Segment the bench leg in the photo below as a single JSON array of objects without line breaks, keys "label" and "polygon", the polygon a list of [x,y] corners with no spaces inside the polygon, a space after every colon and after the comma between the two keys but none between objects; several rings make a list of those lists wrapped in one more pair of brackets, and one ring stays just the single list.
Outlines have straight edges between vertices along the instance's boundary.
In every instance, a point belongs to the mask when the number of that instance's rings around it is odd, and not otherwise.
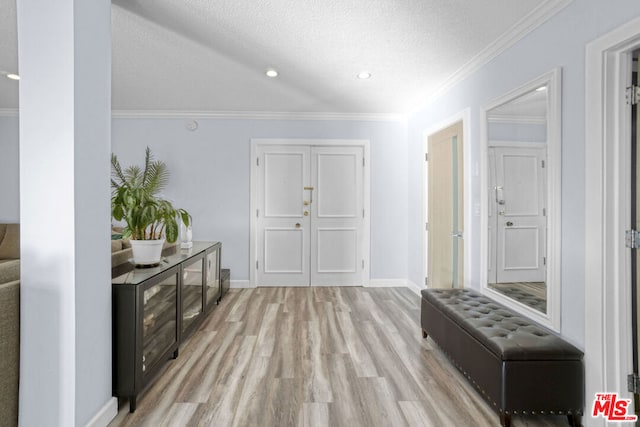
[{"label": "bench leg", "polygon": [[511,415],[510,415],[502,413],[500,415],[500,422],[502,427],[510,427],[511,425]]},{"label": "bench leg", "polygon": [[427,338],[428,336],[427,332],[424,330],[422,330],[422,336],[423,338]]},{"label": "bench leg", "polygon": [[582,427],[581,420],[581,416],[576,414],[569,414],[568,416],[567,414],[568,421],[570,426],[575,427]]}]

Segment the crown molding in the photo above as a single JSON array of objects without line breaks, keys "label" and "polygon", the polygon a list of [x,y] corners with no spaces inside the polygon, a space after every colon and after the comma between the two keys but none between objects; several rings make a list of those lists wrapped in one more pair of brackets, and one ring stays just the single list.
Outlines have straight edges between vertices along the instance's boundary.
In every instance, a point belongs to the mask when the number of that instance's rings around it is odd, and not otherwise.
[{"label": "crown molding", "polygon": [[18,108],[0,108],[0,117],[17,117],[18,115]]},{"label": "crown molding", "polygon": [[[299,112],[284,112],[236,111],[190,111],[168,110],[112,110],[112,118],[132,119],[149,118],[156,119],[179,118],[204,119],[208,118],[215,119],[233,119],[292,120],[314,120],[355,121],[406,122],[406,116],[399,114],[369,113],[333,113]],[[0,108],[0,117],[17,117],[19,114],[19,109],[15,108]]]},{"label": "crown molding", "polygon": [[427,106],[435,99],[439,98],[456,85],[477,71],[482,67],[498,56],[573,2],[573,0],[547,0],[522,18],[508,31],[504,33],[456,71],[433,91],[427,97],[427,101],[409,112],[407,116],[411,117]]},{"label": "crown molding", "polygon": [[406,122],[406,116],[399,114],[369,113],[336,113],[314,112],[279,112],[245,111],[190,111],[168,110],[126,110],[118,109],[112,111],[112,117],[126,119],[153,118],[189,118],[194,119],[199,118],[204,119],[208,118],[215,119],[228,119],[289,120],[322,120],[351,121],[375,121]]}]

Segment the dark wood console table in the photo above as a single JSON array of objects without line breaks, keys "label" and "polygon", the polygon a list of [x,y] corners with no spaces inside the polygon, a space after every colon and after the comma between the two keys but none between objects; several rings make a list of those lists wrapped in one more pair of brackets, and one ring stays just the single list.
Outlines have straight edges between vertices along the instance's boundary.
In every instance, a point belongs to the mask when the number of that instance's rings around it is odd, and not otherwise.
[{"label": "dark wood console table", "polygon": [[172,254],[164,257],[158,266],[147,268],[136,268],[132,265],[122,267],[126,272],[112,279],[113,347],[113,396],[129,399],[130,411],[134,413],[138,396],[155,378],[168,360],[178,357],[180,345],[194,332],[221,297],[220,265],[221,242],[194,242],[191,249],[178,249]]}]

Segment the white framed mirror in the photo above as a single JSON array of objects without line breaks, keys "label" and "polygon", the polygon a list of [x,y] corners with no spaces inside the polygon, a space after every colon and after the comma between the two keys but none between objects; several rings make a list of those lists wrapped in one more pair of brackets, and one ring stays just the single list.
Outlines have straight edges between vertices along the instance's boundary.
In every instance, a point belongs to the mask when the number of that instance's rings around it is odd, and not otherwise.
[{"label": "white framed mirror", "polygon": [[561,262],[561,69],[557,68],[490,102],[481,108],[481,287],[484,294],[556,331],[560,330]]}]

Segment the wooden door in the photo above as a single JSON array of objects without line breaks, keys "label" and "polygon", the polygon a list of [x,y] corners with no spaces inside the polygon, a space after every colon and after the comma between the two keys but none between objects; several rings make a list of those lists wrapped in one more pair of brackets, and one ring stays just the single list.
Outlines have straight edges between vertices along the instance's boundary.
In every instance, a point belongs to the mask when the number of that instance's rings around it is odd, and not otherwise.
[{"label": "wooden door", "polygon": [[463,232],[464,228],[463,179],[463,156],[462,150],[463,144],[462,121],[428,137],[428,251],[428,288],[441,288],[462,287],[464,282],[463,272],[464,260],[464,247]]}]

